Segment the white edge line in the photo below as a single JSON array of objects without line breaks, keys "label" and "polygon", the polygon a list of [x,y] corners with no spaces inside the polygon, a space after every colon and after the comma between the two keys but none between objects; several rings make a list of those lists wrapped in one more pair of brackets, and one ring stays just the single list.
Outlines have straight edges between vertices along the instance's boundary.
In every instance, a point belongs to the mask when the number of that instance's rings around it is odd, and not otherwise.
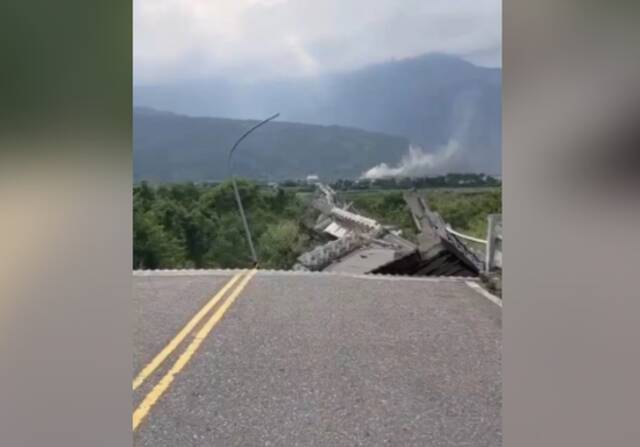
[{"label": "white edge line", "polygon": [[468,286],[476,291],[495,304],[502,308],[502,300],[496,296],[492,294],[475,282],[471,281],[464,281]]}]

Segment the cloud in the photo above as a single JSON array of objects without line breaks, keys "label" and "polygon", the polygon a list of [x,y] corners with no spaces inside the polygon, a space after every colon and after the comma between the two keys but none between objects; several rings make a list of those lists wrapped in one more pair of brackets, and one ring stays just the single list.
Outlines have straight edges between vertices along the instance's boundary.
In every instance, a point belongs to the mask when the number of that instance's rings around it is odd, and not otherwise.
[{"label": "cloud", "polygon": [[247,78],[265,78],[277,76],[302,76],[350,69],[395,58],[409,57],[429,52],[442,52],[460,55],[478,63],[493,65],[499,64],[501,43],[501,0],[461,0],[454,2],[442,0],[321,0],[134,0],[134,81],[139,84],[219,76]]}]

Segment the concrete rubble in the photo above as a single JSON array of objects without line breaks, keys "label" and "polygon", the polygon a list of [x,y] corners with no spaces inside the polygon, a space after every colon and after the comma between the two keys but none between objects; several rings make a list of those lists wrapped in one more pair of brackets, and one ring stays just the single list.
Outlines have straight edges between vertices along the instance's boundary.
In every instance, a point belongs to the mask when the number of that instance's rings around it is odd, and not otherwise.
[{"label": "concrete rubble", "polygon": [[470,247],[460,238],[447,231],[447,225],[438,214],[430,210],[424,198],[415,191],[408,191],[404,197],[410,210],[419,233],[418,245],[402,237],[400,233],[350,209],[349,205],[341,204],[335,191],[328,185],[316,183],[317,190],[311,205],[320,212],[313,230],[329,235],[334,239],[305,253],[298,258],[293,270],[326,271],[357,273],[370,273],[421,276],[462,276],[471,277],[478,276],[484,269],[484,262],[480,254]]}]

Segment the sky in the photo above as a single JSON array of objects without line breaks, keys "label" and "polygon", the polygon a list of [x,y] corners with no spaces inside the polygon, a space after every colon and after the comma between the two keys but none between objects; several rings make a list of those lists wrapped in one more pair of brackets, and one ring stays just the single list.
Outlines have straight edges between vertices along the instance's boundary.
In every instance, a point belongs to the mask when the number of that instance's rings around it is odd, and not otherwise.
[{"label": "sky", "polygon": [[434,52],[458,55],[478,65],[501,67],[501,0],[134,0],[134,85],[159,84],[214,77],[252,80],[285,77],[309,76],[350,70],[376,63]]}]

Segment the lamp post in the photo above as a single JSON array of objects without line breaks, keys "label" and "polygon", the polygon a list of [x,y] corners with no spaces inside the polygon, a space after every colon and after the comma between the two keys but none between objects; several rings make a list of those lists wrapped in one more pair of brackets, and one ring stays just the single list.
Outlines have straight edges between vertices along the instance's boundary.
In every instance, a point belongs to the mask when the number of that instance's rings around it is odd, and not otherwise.
[{"label": "lamp post", "polygon": [[241,199],[234,175],[232,169],[232,156],[235,150],[241,141],[245,139],[248,135],[259,127],[278,117],[279,113],[276,114],[262,121],[251,128],[242,135],[235,143],[229,152],[228,159],[228,167],[234,190],[236,200],[242,220],[251,254],[251,256],[254,266],[256,266],[258,262],[250,231],[241,200]]}]

